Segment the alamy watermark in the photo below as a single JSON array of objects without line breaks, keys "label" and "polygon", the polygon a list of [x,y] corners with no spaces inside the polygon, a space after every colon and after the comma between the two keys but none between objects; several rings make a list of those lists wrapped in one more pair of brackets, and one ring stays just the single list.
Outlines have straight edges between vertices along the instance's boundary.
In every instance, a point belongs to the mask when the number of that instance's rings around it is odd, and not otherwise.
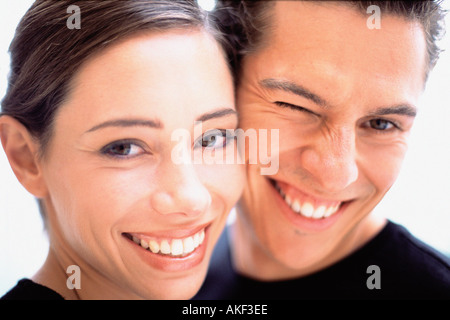
[{"label": "alamy watermark", "polygon": [[366,285],[369,290],[377,289],[381,289],[381,270],[379,266],[375,265],[369,265],[366,271],[367,274],[372,274],[367,278]]},{"label": "alamy watermark", "polygon": [[80,8],[76,5],[71,5],[67,8],[66,13],[72,13],[68,18],[66,21],[66,25],[68,29],[81,29],[81,12]]},{"label": "alamy watermark", "polygon": [[367,14],[371,14],[371,15],[367,20],[366,22],[367,28],[372,29],[381,29],[381,11],[379,6],[375,5],[371,5],[367,8],[366,12]]},{"label": "alamy watermark", "polygon": [[[72,14],[67,18],[66,25],[68,29],[81,29],[81,11],[79,6],[75,5],[71,5],[67,7],[66,13]],[[372,29],[381,29],[381,11],[379,6],[375,5],[370,5],[365,12],[372,15],[368,18],[366,22],[367,28]]]},{"label": "alamy watermark", "polygon": [[[207,149],[201,152],[195,152],[185,146],[190,145],[192,140],[190,131],[183,128],[173,130],[171,137],[171,141],[177,141],[171,152],[171,159],[174,164],[185,164],[189,163],[198,164],[257,164],[261,166],[260,171],[261,175],[273,175],[277,173],[279,168],[279,129],[248,129],[244,131],[243,129],[226,129],[226,136],[232,138],[237,143],[229,143],[226,147]],[[199,121],[194,124],[194,137],[201,137],[203,133],[202,123]],[[219,136],[224,134],[222,130],[213,129],[207,131],[209,136]]]},{"label": "alamy watermark", "polygon": [[81,271],[79,266],[75,265],[71,265],[67,267],[66,272],[66,273],[70,275],[66,280],[66,284],[67,288],[71,290],[76,289],[81,289]]}]

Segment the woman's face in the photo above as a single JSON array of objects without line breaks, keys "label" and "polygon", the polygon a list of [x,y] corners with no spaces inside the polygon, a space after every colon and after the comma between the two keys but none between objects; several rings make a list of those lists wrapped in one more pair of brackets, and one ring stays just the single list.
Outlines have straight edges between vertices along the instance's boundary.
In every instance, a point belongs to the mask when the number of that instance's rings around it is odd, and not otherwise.
[{"label": "woman's face", "polygon": [[81,269],[81,289],[77,290],[80,297],[93,298],[141,297],[149,299],[189,299],[200,286],[204,278],[213,247],[225,224],[228,213],[240,196],[244,182],[244,170],[243,165],[197,162],[203,153],[224,155],[235,150],[235,141],[224,133],[226,129],[236,129],[238,119],[235,112],[232,79],[222,53],[214,40],[202,31],[173,31],[136,36],[114,45],[88,61],[75,76],[71,91],[55,118],[52,141],[42,163],[49,196],[44,199],[47,207],[52,250],[56,252],[62,269],[76,263]]}]

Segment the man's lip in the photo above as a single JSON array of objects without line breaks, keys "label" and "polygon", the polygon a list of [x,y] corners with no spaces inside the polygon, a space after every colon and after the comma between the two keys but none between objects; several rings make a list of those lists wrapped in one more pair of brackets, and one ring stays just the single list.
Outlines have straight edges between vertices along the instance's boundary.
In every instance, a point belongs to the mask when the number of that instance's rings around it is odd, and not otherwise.
[{"label": "man's lip", "polygon": [[329,228],[336,223],[343,214],[347,207],[351,204],[352,200],[339,201],[335,200],[314,199],[324,201],[330,203],[339,203],[339,208],[333,213],[330,216],[317,219],[311,217],[307,217],[300,213],[296,212],[288,205],[283,197],[277,189],[277,185],[278,181],[269,178],[270,184],[274,191],[276,200],[279,205],[280,209],[283,214],[287,219],[291,223],[301,230],[308,232],[319,232],[325,230]]},{"label": "man's lip", "polygon": [[287,182],[281,180],[275,179],[269,179],[270,183],[275,187],[277,185],[286,192],[293,198],[300,198],[304,201],[309,201],[318,206],[321,205],[331,206],[346,202],[354,200],[350,198],[337,198],[317,196],[311,193],[306,192],[302,190]]}]

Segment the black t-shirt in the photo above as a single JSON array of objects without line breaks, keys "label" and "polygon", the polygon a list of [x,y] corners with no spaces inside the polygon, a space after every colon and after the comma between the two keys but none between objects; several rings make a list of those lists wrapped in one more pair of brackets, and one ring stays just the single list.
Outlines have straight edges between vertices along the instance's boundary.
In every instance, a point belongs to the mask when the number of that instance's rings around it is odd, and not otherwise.
[{"label": "black t-shirt", "polygon": [[450,259],[414,237],[403,227],[389,221],[379,234],[361,248],[332,266],[307,276],[291,280],[267,282],[258,281],[238,274],[232,268],[227,231],[223,233],[215,249],[207,277],[200,292],[192,299],[196,300],[237,299],[266,299],[270,300],[281,299],[431,299],[450,299]]},{"label": "black t-shirt", "polygon": [[53,290],[49,288],[42,285],[36,283],[29,279],[23,279],[18,281],[17,285],[5,294],[0,300],[65,300],[62,296]]}]

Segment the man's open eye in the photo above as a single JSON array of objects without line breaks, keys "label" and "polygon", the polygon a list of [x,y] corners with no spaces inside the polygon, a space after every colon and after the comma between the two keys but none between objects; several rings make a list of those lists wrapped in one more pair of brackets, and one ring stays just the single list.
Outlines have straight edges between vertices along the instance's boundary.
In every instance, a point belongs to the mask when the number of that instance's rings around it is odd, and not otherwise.
[{"label": "man's open eye", "polygon": [[234,135],[227,130],[221,129],[222,130],[214,129],[215,130],[210,130],[203,134],[199,139],[194,142],[194,148],[200,148],[198,147],[205,148],[216,149],[225,147],[229,141],[234,139]]},{"label": "man's open eye", "polygon": [[374,130],[383,131],[391,130],[397,127],[395,124],[390,121],[383,119],[373,119],[368,121],[368,126]]}]

